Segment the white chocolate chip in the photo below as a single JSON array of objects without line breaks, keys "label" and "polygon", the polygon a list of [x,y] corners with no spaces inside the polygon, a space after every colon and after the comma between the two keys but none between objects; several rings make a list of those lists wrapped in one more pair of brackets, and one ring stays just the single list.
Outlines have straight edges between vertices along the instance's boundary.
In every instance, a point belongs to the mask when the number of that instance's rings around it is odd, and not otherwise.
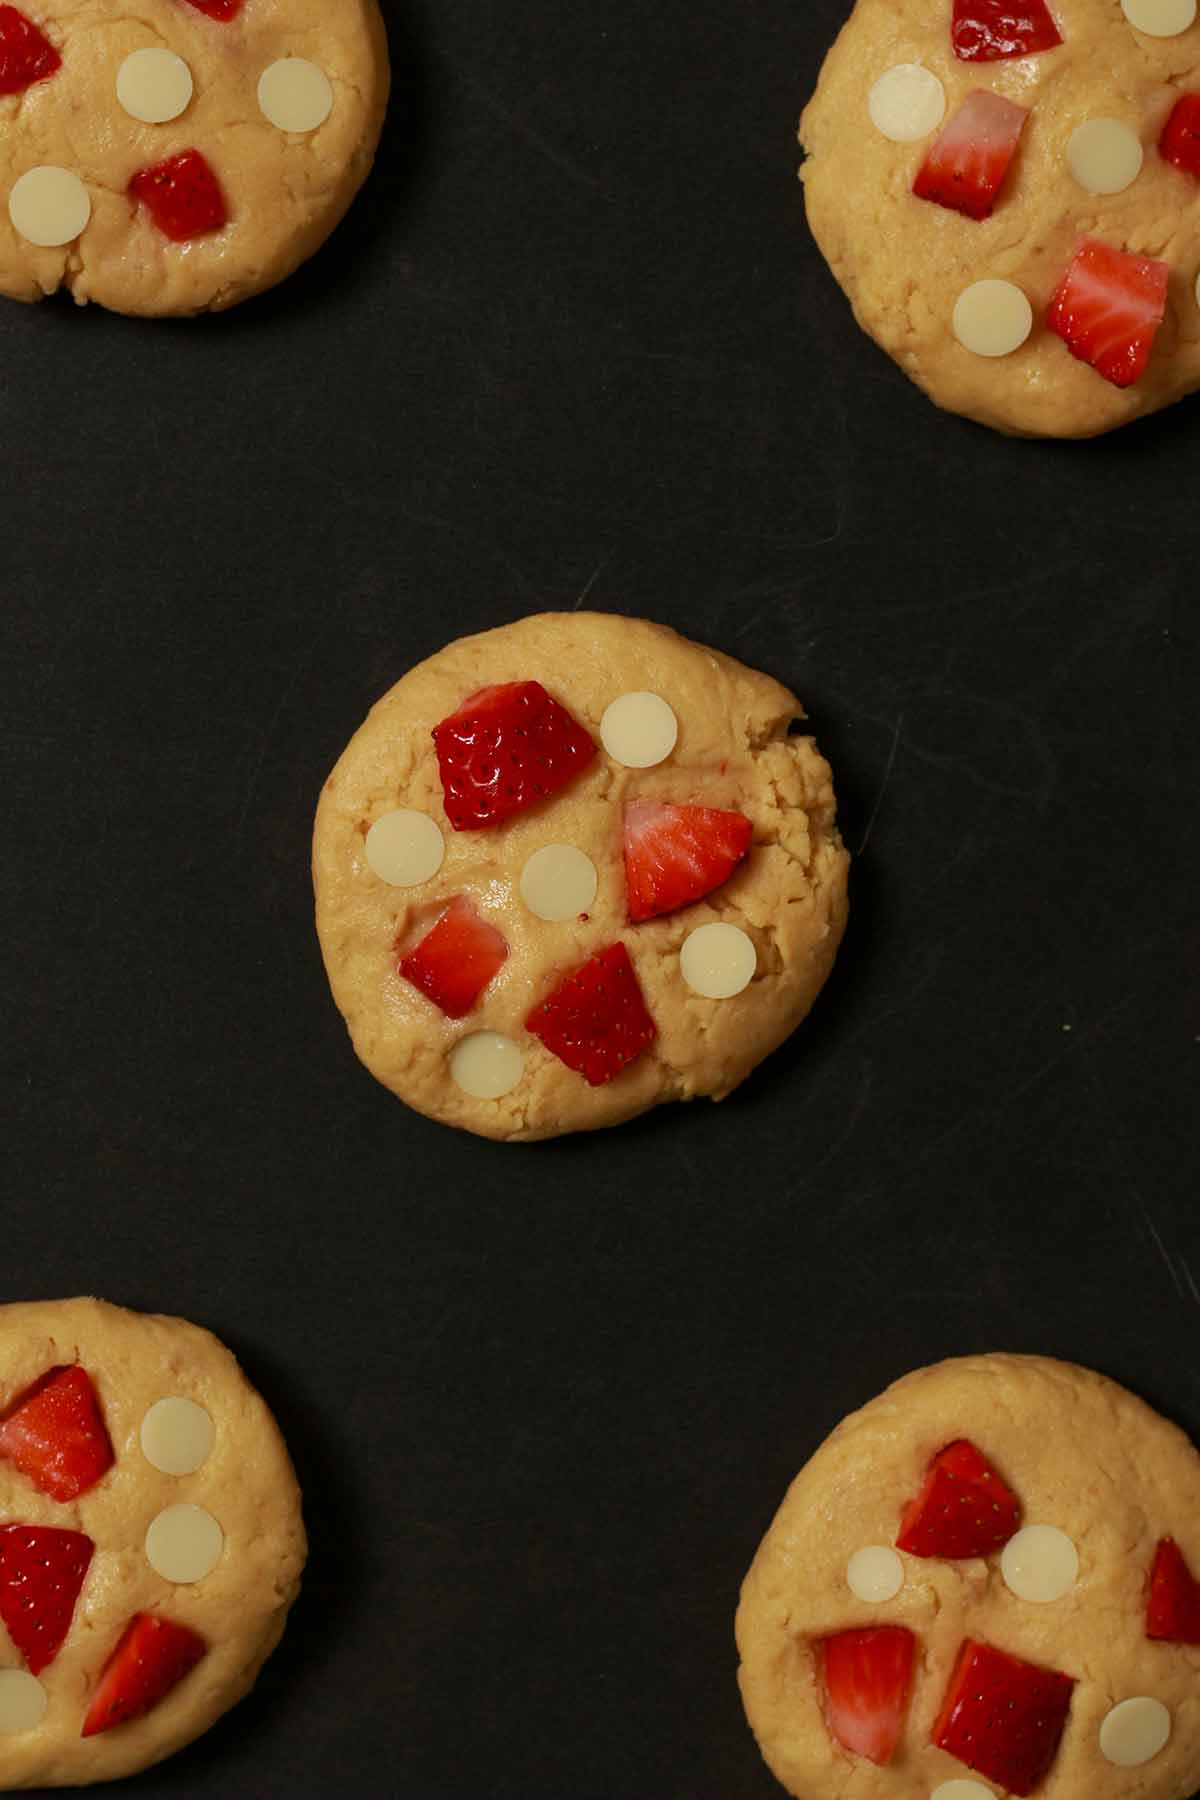
[{"label": "white chocolate chip", "polygon": [[444,838],[439,826],[428,814],[409,809],[396,809],[374,820],[366,836],[365,853],[368,865],[377,877],[389,885],[403,887],[419,885],[431,879],[441,867],[445,852]]},{"label": "white chocolate chip", "polygon": [[1093,118],[1078,126],[1067,145],[1067,160],[1071,175],[1084,190],[1093,195],[1110,195],[1122,192],[1136,180],[1142,168],[1145,153],[1140,139],[1128,125],[1114,118]]},{"label": "white chocolate chip", "polygon": [[116,91],[121,107],[134,118],[147,123],[165,123],[178,117],[187,109],[193,94],[193,78],[188,64],[179,56],[163,47],[138,49],[124,59],[117,74]]},{"label": "white chocolate chip", "polygon": [[1152,1697],[1134,1697],[1119,1703],[1108,1712],[1100,1727],[1099,1739],[1101,1752],[1108,1762],[1120,1767],[1136,1767],[1148,1762],[1164,1748],[1170,1738],[1172,1726],[1171,1715],[1166,1706]]},{"label": "white chocolate chip", "polygon": [[960,343],[975,355],[992,358],[1007,356],[1022,346],[1030,335],[1033,323],[1033,311],[1029,299],[1019,287],[1005,280],[985,279],[971,285],[960,294],[953,313],[953,329]]},{"label": "white chocolate chip", "polygon": [[934,1788],[930,1796],[930,1800],[995,1800],[994,1791],[975,1780],[955,1778]]},{"label": "white chocolate chip", "polygon": [[91,202],[87,189],[77,175],[61,167],[42,165],[26,171],[14,184],[9,194],[8,209],[13,226],[22,237],[39,247],[59,247],[72,242],[81,235],[91,217]]},{"label": "white chocolate chip", "polygon": [[750,937],[738,927],[724,923],[711,923],[696,928],[686,938],[680,952],[680,966],[684,981],[695,992],[709,999],[722,999],[732,997],[743,991],[753,977],[757,964],[756,948]]},{"label": "white chocolate chip", "polygon": [[0,1671],[0,1735],[13,1735],[34,1729],[42,1720],[48,1704],[48,1696],[40,1681],[26,1671],[8,1668]]},{"label": "white chocolate chip", "polygon": [[946,108],[945,89],[937,76],[919,64],[901,64],[890,69],[873,84],[868,97],[868,109],[873,123],[883,136],[895,142],[914,142],[932,133],[941,124]]},{"label": "white chocolate chip", "polygon": [[223,1552],[224,1535],[216,1519],[203,1508],[185,1503],[163,1509],[152,1522],[146,1534],[145,1554],[152,1568],[164,1579],[176,1584],[190,1584],[204,1579],[217,1565]]},{"label": "white chocolate chip", "polygon": [[325,72],[315,64],[300,57],[287,57],[274,62],[265,69],[258,83],[257,95],[260,108],[267,120],[281,131],[295,133],[311,133],[325,122],[332,110],[334,98],[332,86]]},{"label": "white chocolate chip", "polygon": [[1032,1525],[1019,1530],[1005,1545],[1001,1558],[1001,1570],[1005,1583],[1014,1595],[1029,1602],[1048,1603],[1059,1600],[1075,1585],[1079,1570],[1078,1552],[1072,1539],[1054,1526]]},{"label": "white chocolate chip", "polygon": [[1178,35],[1190,28],[1195,21],[1197,9],[1196,0],[1122,0],[1123,9],[1130,24],[1143,33],[1160,38]]},{"label": "white chocolate chip", "polygon": [[881,1603],[893,1599],[899,1592],[904,1582],[904,1566],[896,1551],[884,1546],[870,1546],[859,1550],[849,1560],[846,1571],[847,1584],[856,1597],[866,1603]]},{"label": "white chocolate chip", "polygon": [[481,1031],[469,1035],[456,1044],[449,1058],[450,1073],[459,1088],[470,1097],[481,1100],[494,1100],[511,1091],[523,1077],[524,1055],[518,1045],[508,1037],[493,1031]]},{"label": "white chocolate chip", "polygon": [[215,1437],[215,1426],[209,1413],[201,1405],[182,1397],[168,1397],[158,1401],[147,1410],[140,1428],[140,1441],[143,1455],[153,1467],[166,1474],[179,1476],[195,1473],[210,1456]]},{"label": "white chocolate chip", "polygon": [[597,891],[598,877],[595,865],[583,852],[570,845],[552,844],[536,851],[525,864],[520,877],[520,892],[526,906],[540,919],[554,923],[577,917],[591,907]]},{"label": "white chocolate chip", "polygon": [[677,741],[678,721],[671,707],[657,694],[646,692],[630,692],[622,695],[607,707],[601,721],[600,734],[606,751],[616,762],[630,768],[646,768],[659,764],[670,755]]}]

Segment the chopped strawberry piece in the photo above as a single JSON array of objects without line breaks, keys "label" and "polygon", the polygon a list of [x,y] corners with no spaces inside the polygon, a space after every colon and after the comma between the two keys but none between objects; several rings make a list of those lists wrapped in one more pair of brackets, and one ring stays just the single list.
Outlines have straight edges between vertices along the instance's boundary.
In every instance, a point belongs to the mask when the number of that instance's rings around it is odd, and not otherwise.
[{"label": "chopped strawberry piece", "polygon": [[12,1524],[0,1527],[0,1618],[31,1673],[37,1675],[55,1659],[69,1631],[77,1600],[95,1548],[92,1539],[81,1532],[44,1526]]},{"label": "chopped strawberry piece", "polygon": [[188,1628],[153,1615],[141,1613],[134,1616],[103,1669],[80,1735],[88,1738],[149,1712],[194,1668],[207,1652],[206,1640]]},{"label": "chopped strawberry piece", "polygon": [[1071,1702],[1074,1678],[1040,1668],[972,1639],[964,1641],[932,1737],[933,1743],[1013,1794],[1027,1797],[1046,1775],[1055,1758]]},{"label": "chopped strawberry piece", "polygon": [[990,61],[1033,54],[1053,48],[1063,41],[1044,0],[954,0],[952,38],[955,55],[964,61]]},{"label": "chopped strawberry piece", "polygon": [[1190,92],[1182,95],[1175,105],[1165,125],[1159,141],[1159,151],[1162,158],[1195,178],[1200,178],[1200,93]]},{"label": "chopped strawberry piece", "polygon": [[739,812],[692,805],[671,805],[648,800],[636,800],[626,805],[623,824],[624,855],[630,920],[639,921],[667,913],[699,900],[722,885],[748,852],[753,830],[751,821]]},{"label": "chopped strawberry piece", "polygon": [[1137,381],[1147,366],[1157,331],[1164,318],[1170,265],[1123,252],[1094,239],[1084,239],[1053,298],[1046,318],[1049,329],[1063,338],[1073,357],[1088,363],[1116,387],[1125,388]]},{"label": "chopped strawberry piece", "polygon": [[880,1766],[890,1763],[904,1726],[908,1707],[916,1642],[911,1631],[897,1625],[844,1631],[819,1641],[820,1665],[824,1688],[826,1721],[832,1736],[846,1749]]},{"label": "chopped strawberry piece", "polygon": [[1020,1503],[985,1457],[967,1440],[955,1440],[933,1458],[920,1493],[904,1507],[896,1546],[914,1556],[953,1559],[985,1557],[1002,1547],[1019,1527]]},{"label": "chopped strawberry piece", "polygon": [[1172,1538],[1166,1537],[1158,1543],[1151,1573],[1145,1636],[1152,1639],[1200,1646],[1200,1583],[1192,1576],[1182,1552]]},{"label": "chopped strawberry piece", "polygon": [[457,1020],[469,1012],[508,956],[508,943],[502,933],[482,918],[469,898],[457,895],[426,935],[400,960],[399,972],[448,1016]]},{"label": "chopped strawberry piece", "polygon": [[210,165],[199,151],[190,148],[156,165],[149,166],[135,173],[128,185],[130,195],[148,208],[160,230],[172,241],[183,242],[219,230],[226,224],[229,216],[222,190]]},{"label": "chopped strawberry piece", "polygon": [[992,92],[977,90],[969,94],[930,149],[912,186],[914,195],[979,221],[990,216],[1020,139],[1028,110]]},{"label": "chopped strawberry piece", "polygon": [[189,4],[209,17],[219,22],[230,22],[239,12],[245,0],[186,0]]},{"label": "chopped strawberry piece", "polygon": [[0,5],[0,96],[18,93],[54,74],[61,66],[61,56],[38,27],[13,5]]},{"label": "chopped strawberry piece", "polygon": [[612,1080],[648,1046],[658,1033],[646,1006],[625,945],[616,942],[569,975],[548,998],[535,1007],[525,1021],[527,1029],[542,1040],[555,1056],[595,1087]]},{"label": "chopped strawberry piece", "polygon": [[560,791],[596,756],[596,744],[563,706],[536,681],[496,685],[480,690],[433,730],[447,816],[457,832],[490,827]]},{"label": "chopped strawberry piece", "polygon": [[0,1456],[11,1460],[38,1489],[59,1502],[70,1502],[93,1486],[114,1462],[114,1454],[90,1377],[78,1364],[53,1367],[18,1398],[0,1423]]}]

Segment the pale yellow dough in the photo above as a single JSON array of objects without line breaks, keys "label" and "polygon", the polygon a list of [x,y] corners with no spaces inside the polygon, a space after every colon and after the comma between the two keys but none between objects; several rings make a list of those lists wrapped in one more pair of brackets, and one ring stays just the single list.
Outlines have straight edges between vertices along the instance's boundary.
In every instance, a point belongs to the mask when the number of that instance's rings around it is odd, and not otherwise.
[{"label": "pale yellow dough", "polygon": [[[229,1351],[207,1331],[175,1317],[137,1314],[94,1299],[0,1306],[0,1412],[54,1365],[79,1361],[94,1384],[116,1457],[114,1467],[76,1501],[62,1505],[42,1493],[10,1463],[0,1459],[0,1522],[48,1525],[85,1532],[96,1545],[68,1637],[57,1657],[38,1677],[50,1700],[42,1722],[29,1732],[0,1736],[0,1790],[81,1785],[129,1775],[164,1758],[201,1734],[249,1690],[278,1640],[298,1589],[306,1552],[297,1481],[277,1425]],[[145,1717],[85,1739],[80,1729],[103,1666],[135,1612],[157,1613],[197,1631],[209,1644],[205,1658]],[[224,1533],[224,1548],[213,1572],[195,1583],[178,1587],[155,1573],[144,1554],[147,1530],[161,1511],[184,1503],[204,1507]],[[216,1427],[212,1451],[196,1472],[179,1477],[157,1471],[142,1453],[140,1431],[147,1410],[165,1397],[183,1397],[207,1409]],[[19,1655],[0,1626],[0,1668],[22,1668]]]},{"label": "pale yellow dough", "polygon": [[[31,302],[66,287],[79,303],[93,301],[121,313],[163,316],[224,309],[279,282],[317,249],[342,218],[370,169],[386,108],[389,75],[386,36],[376,0],[249,0],[228,24],[213,20],[182,0],[138,0],[131,8],[102,0],[44,0],[25,9],[64,59],[57,73],[0,103],[0,293]],[[171,242],[126,190],[134,173],[192,148],[204,154],[224,191],[230,219],[222,230],[182,243]],[[79,238],[61,248],[35,248],[11,225],[6,198],[22,172],[36,165],[61,166],[82,178],[91,200],[91,218]],[[263,116],[256,92],[263,70],[285,55],[309,59],[328,75],[335,95],[331,115],[316,131],[300,135],[284,133]],[[117,97],[117,74],[131,52],[165,47],[185,60],[193,77],[194,95],[181,115],[165,124],[143,123],[126,112]]]},{"label": "pale yellow dough", "polygon": [[[801,170],[810,229],[863,327],[939,406],[1012,434],[1069,438],[1095,435],[1167,405],[1200,386],[1200,316],[1195,289],[1200,260],[1200,183],[1159,158],[1156,143],[1179,94],[1200,88],[1200,23],[1175,37],[1155,38],[1134,32],[1117,0],[1049,0],[1064,43],[1037,56],[992,62],[959,62],[950,45],[951,0],[859,0],[828,57],[799,130],[807,158]],[[892,142],[875,130],[867,110],[873,82],[896,64],[921,64],[942,80],[948,121],[973,89],[989,89],[1031,110],[992,218],[977,222],[911,195],[912,182],[937,132],[908,145]],[[1167,311],[1144,376],[1122,391],[1073,356],[1043,322],[1048,304],[1083,235],[1172,265]],[[1019,285],[1032,303],[1036,323],[1025,345],[1006,358],[980,358],[959,344],[952,325],[955,302],[972,283],[997,277]],[[1142,172],[1122,193],[1094,197],[1079,187],[1069,171],[1066,152],[1075,129],[1094,118],[1116,118],[1134,130],[1146,151]]]},{"label": "pale yellow dough", "polygon": [[[741,1690],[750,1722],[767,1762],[783,1785],[802,1800],[927,1800],[940,1783],[971,1777],[999,1796],[1000,1787],[929,1743],[961,1642],[968,1636],[1077,1679],[1056,1762],[1036,1793],[1040,1800],[1184,1800],[1200,1786],[1200,1650],[1145,1638],[1148,1577],[1159,1538],[1173,1535],[1194,1569],[1200,1570],[1200,1457],[1187,1438],[1133,1395],[1093,1371],[1038,1357],[982,1354],[913,1372],[840,1424],[794,1481],[745,1578],[737,1620]],[[1048,1604],[1020,1600],[1005,1584],[999,1558],[951,1562],[902,1555],[906,1581],[894,1599],[873,1606],[856,1598],[845,1579],[848,1561],[863,1547],[894,1544],[903,1505],[918,1492],[931,1456],[960,1436],[969,1438],[993,1463],[1023,1503],[1023,1523],[1054,1526],[1068,1535],[1079,1552],[1079,1579],[1064,1597]],[[880,1768],[837,1747],[823,1722],[812,1644],[821,1635],[879,1624],[906,1625],[920,1640],[910,1717],[892,1765]],[[1173,1732],[1165,1750],[1136,1770],[1116,1768],[1100,1752],[1100,1726],[1114,1704],[1143,1695],[1169,1707]]]},{"label": "pale yellow dough", "polygon": [[[363,1062],[379,1080],[419,1112],[491,1138],[528,1140],[619,1123],[662,1101],[728,1094],[804,1018],[829,971],[845,924],[848,857],[836,832],[831,772],[810,738],[787,729],[804,715],[797,699],[776,681],[654,623],[583,612],[533,616],[451,645],[407,674],[374,708],[326,782],[316,817],[313,856],[317,927],[333,992]],[[651,691],[666,700],[678,718],[678,743],[664,762],[645,770],[623,767],[601,749],[586,771],[558,795],[490,830],[456,833],[445,816],[431,730],[483,685],[537,679],[599,742],[601,717],[622,693]],[[727,884],[703,902],[639,925],[628,924],[621,840],[622,805],[635,796],[742,811],[755,824],[751,853]],[[651,1047],[609,1084],[593,1089],[524,1029],[525,1017],[562,977],[618,939],[626,944],[659,1035]],[[396,943],[408,949],[456,894],[466,894],[509,941],[509,958],[472,1013],[452,1022],[397,973]],[[390,888],[371,873],[363,848],[372,820],[397,806],[426,810],[445,832],[446,860],[424,888]],[[723,1002],[701,998],[681,978],[678,953],[690,930],[724,920],[748,932],[757,950],[757,974],[745,991]],[[536,917],[520,899],[520,875],[531,856],[547,844],[575,845],[598,869],[598,891],[586,918],[552,923]],[[449,1056],[457,1042],[484,1029],[516,1040],[524,1056],[524,1075],[502,1098],[484,1102],[464,1094],[451,1078]]]}]

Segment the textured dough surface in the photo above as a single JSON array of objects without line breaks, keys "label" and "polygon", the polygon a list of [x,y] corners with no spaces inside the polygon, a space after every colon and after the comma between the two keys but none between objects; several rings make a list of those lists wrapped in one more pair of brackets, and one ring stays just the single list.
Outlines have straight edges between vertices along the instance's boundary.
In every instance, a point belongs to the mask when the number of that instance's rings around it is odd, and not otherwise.
[{"label": "textured dough surface", "polygon": [[[1194,1569],[1200,1569],[1200,1457],[1185,1435],[1124,1389],[1094,1372],[1037,1356],[985,1355],[949,1361],[910,1374],[840,1424],[797,1477],[765,1537],[744,1584],[737,1621],[742,1698],[764,1756],[783,1786],[804,1800],[927,1800],[939,1782],[970,1777],[1001,1791],[928,1742],[960,1644],[968,1635],[1077,1679],[1056,1762],[1036,1793],[1043,1800],[1185,1800],[1200,1786],[1200,1649],[1146,1640],[1144,1632],[1148,1577],[1159,1537],[1173,1535]],[[998,1558],[949,1562],[903,1555],[906,1583],[893,1601],[871,1606],[856,1599],[844,1581],[849,1556],[863,1546],[894,1544],[904,1503],[918,1492],[931,1457],[953,1439],[966,1436],[989,1458],[1023,1503],[1022,1524],[1050,1524],[1066,1532],[1078,1547],[1081,1573],[1072,1592],[1050,1605],[1021,1602],[1004,1585]],[[879,1768],[836,1747],[824,1725],[810,1642],[827,1633],[874,1624],[902,1624],[920,1638],[911,1713],[892,1766]],[[1172,1711],[1173,1731],[1168,1747],[1142,1768],[1118,1769],[1102,1759],[1097,1740],[1103,1716],[1121,1699],[1142,1694],[1158,1698]]]},{"label": "textured dough surface", "polygon": [[[951,0],[859,0],[826,61],[799,130],[808,157],[801,170],[810,229],[863,327],[940,406],[1015,435],[1092,436],[1168,405],[1200,386],[1200,314],[1194,289],[1200,264],[1200,182],[1160,159],[1155,146],[1179,93],[1200,88],[1200,22],[1175,38],[1157,39],[1134,33],[1117,0],[1049,0],[1064,43],[1056,49],[1012,61],[962,62],[950,48]],[[876,78],[900,63],[920,63],[939,77],[947,94],[947,122],[970,91],[987,88],[1031,110],[992,218],[977,222],[910,194],[913,179],[937,133],[910,145],[890,142],[870,122],[866,100]],[[1120,391],[1072,354],[1043,323],[1047,306],[1084,235],[1172,265],[1167,310],[1146,371],[1133,387]],[[1024,289],[1034,308],[1035,328],[1024,347],[1003,359],[978,358],[959,344],[950,327],[954,304],[964,288],[985,277],[1007,279]],[[1129,189],[1112,197],[1090,196],[1072,180],[1066,165],[1066,145],[1077,126],[1096,116],[1127,122],[1145,145],[1144,169]]]},{"label": "textured dough surface", "polygon": [[[104,0],[43,0],[25,9],[64,59],[56,75],[0,101],[0,293],[31,302],[66,287],[80,304],[91,300],[120,313],[165,316],[224,309],[277,283],[317,250],[344,214],[370,169],[389,94],[387,42],[376,0],[247,0],[237,18],[221,24],[181,0],[138,0],[126,7]],[[184,243],[172,243],[126,191],[133,173],[191,148],[204,154],[223,189],[230,217],[223,229]],[[14,183],[28,168],[44,164],[63,166],[83,179],[92,201],[91,219],[78,241],[60,248],[36,249],[13,229],[6,200]],[[164,124],[144,124],[127,114],[116,98],[117,70],[132,51],[163,46],[187,61],[195,82],[193,99],[181,117]],[[322,67],[334,87],[334,105],[328,121],[308,135],[284,134],[263,117],[257,101],[258,79],[268,64],[291,54]]]},{"label": "textured dough surface", "polygon": [[[68,1636],[57,1657],[39,1676],[50,1700],[42,1724],[27,1733],[0,1736],[0,1789],[81,1785],[132,1774],[190,1743],[248,1691],[280,1637],[298,1588],[306,1551],[299,1490],[283,1440],[269,1411],[228,1350],[210,1332],[175,1317],[137,1314],[91,1298],[0,1306],[0,1412],[51,1366],[79,1361],[93,1381],[117,1461],[93,1488],[65,1505],[41,1493],[10,1463],[0,1459],[0,1522],[46,1525],[84,1531],[96,1546]],[[203,1661],[147,1716],[84,1740],[79,1733],[100,1673],[133,1613],[152,1611],[197,1631],[209,1645]],[[218,1520],[226,1537],[222,1557],[211,1574],[195,1584],[177,1587],[153,1572],[142,1549],[147,1529],[161,1509],[181,1503],[203,1506]],[[213,1450],[199,1471],[185,1477],[162,1474],[143,1457],[139,1437],[142,1418],[154,1401],[177,1394],[207,1408],[217,1428]],[[0,1626],[0,1667],[23,1667],[19,1655]]]},{"label": "textured dough surface", "polygon": [[[357,1053],[376,1077],[417,1111],[496,1139],[533,1139],[621,1122],[664,1100],[727,1095],[805,1016],[831,967],[845,922],[848,857],[836,833],[831,772],[810,738],[787,733],[803,710],[791,692],[772,679],[649,621],[582,612],[536,615],[453,644],[411,671],[373,709],[326,782],[317,812],[313,852],[317,928],[335,999],[347,1021]],[[583,774],[558,795],[493,829],[456,833],[446,819],[431,729],[483,685],[538,679],[596,739],[606,705],[624,692],[657,691],[679,718],[679,742],[667,762],[645,771],[622,768],[601,750]],[[743,811],[754,823],[749,857],[709,899],[637,926],[628,925],[620,832],[623,803],[636,796]],[[618,939],[626,944],[659,1035],[647,1051],[606,1086],[591,1088],[524,1029],[524,1018],[563,976]],[[397,972],[393,944],[419,938],[454,895],[465,892],[510,942],[509,959],[466,1019],[450,1022]],[[368,869],[362,845],[373,819],[398,806],[428,811],[444,832],[447,856],[437,877],[419,889],[388,888]],[[583,849],[599,870],[599,892],[586,920],[549,924],[532,915],[518,897],[519,874],[530,855],[550,842]],[[744,993],[724,1002],[703,999],[686,988],[678,971],[678,952],[689,930],[718,920],[747,930],[758,950],[758,973]],[[483,1028],[514,1037],[526,1055],[524,1079],[498,1102],[473,1101],[451,1081],[446,1060],[456,1041]]]}]

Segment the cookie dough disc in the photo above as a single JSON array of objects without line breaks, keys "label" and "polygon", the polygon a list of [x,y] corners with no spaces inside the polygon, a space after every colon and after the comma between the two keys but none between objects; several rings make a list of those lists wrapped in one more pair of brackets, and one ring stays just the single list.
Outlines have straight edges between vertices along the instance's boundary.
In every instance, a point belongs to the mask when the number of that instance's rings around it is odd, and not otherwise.
[{"label": "cookie dough disc", "polygon": [[[163,316],[224,309],[279,282],[321,245],[346,211],[371,167],[386,107],[389,80],[387,42],[377,0],[246,0],[232,21],[215,20],[184,0],[147,0],[131,13],[119,7],[81,10],[74,0],[43,0],[35,20],[63,61],[51,76],[0,100],[0,195],[0,293],[31,302],[65,286],[79,303],[93,301],[122,313]],[[229,216],[222,228],[173,242],[128,191],[131,178],[186,151],[198,151],[211,167]],[[79,178],[91,199],[91,217],[73,240],[44,248],[32,244],[11,225],[7,200],[18,178],[33,165],[54,165]],[[168,66],[191,77],[192,93],[163,90],[162,70]],[[276,124],[259,103],[260,83],[275,69],[265,87]],[[328,117],[317,117],[330,94]]]},{"label": "cookie dough disc", "polygon": [[[1200,28],[1159,38],[1133,30],[1121,6],[1088,0],[1051,0],[1064,43],[1040,54],[989,62],[957,60],[950,43],[951,0],[859,0],[825,62],[800,126],[804,195],[810,228],[862,327],[938,405],[1008,433],[1068,438],[1095,435],[1165,406],[1200,387],[1200,316],[1189,301],[1196,268],[1197,183],[1157,155],[1157,140],[1178,93],[1200,87]],[[979,222],[912,195],[912,183],[934,139],[894,142],[872,123],[871,97],[879,80],[901,66],[919,66],[943,83],[949,120],[973,90],[984,89],[1030,110],[1021,138],[991,218]],[[1044,322],[1048,306],[1084,235],[1172,266],[1171,292],[1147,369],[1133,387],[1118,389],[1073,355]],[[1034,318],[1028,340],[1004,357],[974,354],[955,334],[954,311],[962,293],[983,281],[1005,281],[1029,296]],[[1089,194],[1073,175],[1069,148],[1081,125],[1115,118],[1146,148],[1143,165],[1119,192]],[[1136,157],[1129,154],[1120,170],[1092,154],[1103,135],[1089,129],[1075,146],[1090,184],[1113,186],[1130,174]]]},{"label": "cookie dough disc", "polygon": [[[37,1677],[17,1680],[19,1653],[9,1645],[6,1693],[0,1696],[0,1786],[9,1789],[74,1786],[132,1775],[195,1739],[248,1691],[278,1640],[299,1587],[306,1549],[297,1481],[277,1425],[229,1351],[210,1333],[178,1318],[137,1314],[90,1298],[0,1306],[0,1416],[48,1370],[77,1361],[90,1378],[115,1455],[114,1464],[77,1498],[62,1504],[39,1490],[11,1461],[0,1459],[0,1520],[84,1532],[96,1545],[62,1649]],[[142,1717],[84,1739],[80,1729],[105,1664],[134,1614],[150,1613],[200,1634],[208,1647],[202,1660],[154,1709]],[[205,1530],[220,1553],[179,1565],[174,1580],[156,1571],[146,1553],[147,1537],[166,1542],[171,1518],[182,1513],[215,1522]],[[190,1419],[183,1444],[178,1429],[186,1411],[213,1421],[207,1455]],[[177,1475],[155,1466],[145,1453],[147,1439],[161,1461],[197,1466]],[[40,1721],[39,1683],[47,1701]]]},{"label": "cookie dough disc", "polygon": [[[313,851],[317,927],[330,983],[359,1055],[374,1075],[409,1105],[439,1120],[497,1139],[535,1139],[617,1123],[665,1100],[727,1095],[805,1016],[831,967],[845,921],[848,858],[837,834],[831,772],[810,737],[788,727],[804,716],[799,701],[776,681],[656,624],[606,614],[538,615],[452,644],[407,674],[374,708],[325,783],[316,818]],[[600,747],[602,721],[614,700],[648,692],[662,697],[679,733],[665,761],[633,768],[601,748],[579,775],[551,798],[488,829],[456,832],[447,820],[431,731],[481,687],[539,681]],[[700,902],[636,925],[630,924],[622,849],[623,805],[635,798],[740,811],[754,822],[754,843],[727,883]],[[658,1034],[653,1043],[606,1085],[591,1087],[524,1028],[528,1014],[565,976],[617,941],[625,945]],[[406,951],[459,894],[505,937],[509,954],[475,1006],[461,1020],[450,1020],[398,973],[397,943]],[[398,807],[427,813],[444,832],[445,860],[426,884],[392,887],[372,873],[364,844],[376,818]],[[758,978],[731,999],[700,1000],[683,979],[679,951],[698,926],[721,923],[745,932],[757,957]],[[549,860],[539,853],[565,845],[594,867],[598,884],[586,907],[528,904],[521,886]],[[490,1032],[516,1048],[488,1061],[477,1042],[456,1061],[456,1045]]]},{"label": "cookie dough disc", "polygon": [[[961,1643],[969,1637],[1076,1680],[1063,1737],[1036,1800],[1128,1800],[1130,1776],[1109,1757],[1139,1758],[1138,1800],[1177,1800],[1200,1789],[1200,1726],[1194,1708],[1200,1649],[1145,1638],[1148,1579],[1159,1538],[1173,1535],[1194,1569],[1200,1566],[1200,1456],[1185,1435],[1124,1389],[1093,1371],[1039,1357],[986,1355],[949,1361],[911,1373],[841,1423],[797,1476],[755,1557],[743,1587],[736,1625],[742,1697],[762,1753],[785,1789],[806,1800],[980,1800],[1001,1788],[930,1742]],[[894,1544],[904,1505],[919,1492],[931,1458],[960,1437],[972,1441],[1014,1491],[1033,1532],[1034,1564],[1055,1530],[1078,1551],[1078,1579],[1042,1584],[1034,1598],[1022,1598],[1005,1582],[1000,1555],[959,1561],[903,1555],[906,1579],[894,1596],[878,1602],[856,1596],[845,1580],[848,1563],[866,1547]],[[880,1768],[838,1747],[826,1728],[813,1644],[821,1636],[877,1625],[904,1626],[919,1639],[910,1707],[893,1765]],[[1114,1699],[1136,1700],[1114,1715]]]}]

